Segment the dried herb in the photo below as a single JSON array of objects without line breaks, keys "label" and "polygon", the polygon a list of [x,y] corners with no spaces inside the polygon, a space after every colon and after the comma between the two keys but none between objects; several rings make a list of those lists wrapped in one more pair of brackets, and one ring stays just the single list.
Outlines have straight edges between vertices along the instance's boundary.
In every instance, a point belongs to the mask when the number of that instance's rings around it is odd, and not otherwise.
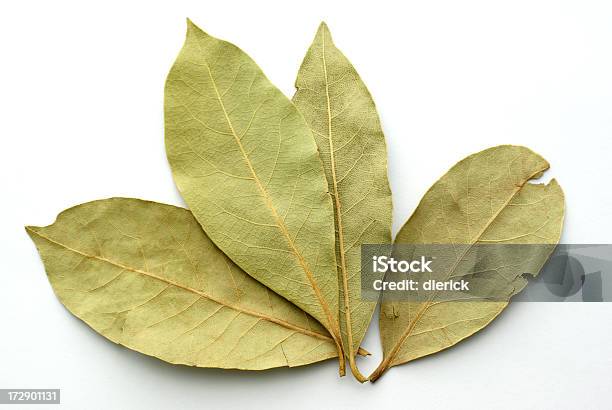
[{"label": "dried herb", "polygon": [[[321,25],[299,71],[292,102],[268,80],[254,61],[236,46],[210,36],[189,22],[186,41],[168,76],[165,91],[166,151],[175,181],[190,210],[134,199],[116,198],[85,203],[62,212],[52,226],[25,228],[39,250],[52,286],[63,305],[107,339],[171,363],[208,367],[259,370],[282,366],[300,366],[338,356],[341,376],[345,373],[346,358],[357,381],[367,381],[355,364],[355,354],[367,355],[360,346],[377,303],[361,298],[361,244],[391,242],[392,203],[387,174],[385,142],[373,99],[351,63],[333,44],[327,25]],[[395,244],[446,244],[453,247],[449,263],[439,274],[444,278],[459,278],[474,274],[463,261],[469,256],[489,264],[482,274],[493,288],[506,292],[501,300],[440,300],[435,292],[425,301],[397,302],[383,291],[380,320],[384,359],[368,380],[375,381],[389,368],[450,347],[486,326],[507,306],[510,296],[525,288],[524,265],[510,263],[511,252],[469,254],[475,246],[485,244],[545,244],[526,258],[533,273],[539,272],[560,237],[564,213],[564,196],[556,181],[540,185],[529,183],[550,167],[544,159],[523,146],[497,146],[465,158],[433,185],[395,239]]]},{"label": "dried herb", "polygon": [[391,243],[392,208],[391,193],[387,177],[387,157],[385,141],[375,105],[369,92],[351,63],[334,44],[327,26],[322,23],[299,71],[296,83],[297,91],[293,98],[293,102],[305,117],[312,131],[320,153],[328,183],[328,187],[333,199],[336,228],[336,246],[340,294],[340,320],[346,353],[354,375],[361,381],[366,381],[358,370],[354,360],[355,354],[369,326],[376,303],[361,298],[361,276],[360,245],[367,243]]},{"label": "dried herb", "polygon": [[27,227],[27,231],[39,250],[50,282],[59,300],[74,314],[111,341],[171,363],[196,366],[258,370],[282,366],[300,366],[337,356],[335,344],[328,332],[311,317],[246,274],[219,250],[204,233],[190,212],[182,208],[134,199],[114,198],[86,203],[69,209],[60,214],[54,224],[46,227]]},{"label": "dried herb", "polygon": [[[537,178],[550,166],[543,158],[526,148],[517,146],[497,146],[467,157],[452,168],[428,190],[414,213],[397,235],[395,243],[424,244],[456,244],[460,250],[444,276],[458,278],[471,273],[463,269],[462,262],[473,245],[486,243],[523,244],[557,244],[560,238],[564,214],[564,196],[560,187],[554,179],[548,185],[528,183]],[[507,306],[508,301],[461,301],[437,300],[433,297],[421,302],[385,302],[383,293],[380,320],[380,327],[384,358],[381,364],[371,377],[372,382],[389,368],[447,348],[470,336],[486,326]],[[487,274],[494,278],[502,274],[505,282],[511,282],[519,292],[526,284],[521,266],[507,266],[512,248],[497,247],[495,256],[492,252],[482,252],[480,259],[495,257],[496,267],[508,267],[502,271],[491,269]],[[545,251],[530,255],[530,262],[537,274],[554,249],[541,247]]]},{"label": "dried herb", "polygon": [[[303,117],[289,99],[272,85],[252,59],[236,46],[208,35],[190,22],[186,41],[168,76],[166,84],[165,104],[166,144],[168,157],[176,183],[188,206],[213,242],[238,265],[257,280],[294,303],[317,319],[332,335],[337,343],[338,351],[342,352],[338,314],[338,289],[334,240],[334,216],[325,176],[312,134]],[[343,354],[339,371],[344,372]]]}]

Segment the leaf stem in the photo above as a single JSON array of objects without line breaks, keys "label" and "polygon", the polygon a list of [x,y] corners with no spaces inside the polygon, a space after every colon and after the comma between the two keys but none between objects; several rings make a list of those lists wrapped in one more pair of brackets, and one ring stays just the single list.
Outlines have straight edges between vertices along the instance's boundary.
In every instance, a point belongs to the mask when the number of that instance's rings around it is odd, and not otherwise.
[{"label": "leaf stem", "polygon": [[389,358],[385,358],[387,359],[383,359],[383,360],[380,364],[368,378],[367,380],[373,383],[380,378],[380,377],[388,368]]}]

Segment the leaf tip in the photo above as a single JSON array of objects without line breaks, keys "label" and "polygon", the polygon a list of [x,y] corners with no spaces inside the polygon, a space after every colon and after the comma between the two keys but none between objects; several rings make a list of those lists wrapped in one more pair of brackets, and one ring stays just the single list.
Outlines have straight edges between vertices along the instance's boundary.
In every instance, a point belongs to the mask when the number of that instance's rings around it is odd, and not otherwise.
[{"label": "leaf tip", "polygon": [[197,26],[188,16],[186,19],[186,22],[188,29],[193,28],[197,28]]},{"label": "leaf tip", "polygon": [[35,239],[35,236],[32,235],[35,235],[38,231],[39,227],[35,226],[26,225],[24,228],[28,236],[33,240]]},{"label": "leaf tip", "polygon": [[194,34],[198,33],[206,35],[208,33],[206,33],[199,27],[189,18],[187,16],[186,20],[187,26],[187,35]]},{"label": "leaf tip", "polygon": [[318,29],[318,34],[320,35],[324,35],[331,40],[331,34],[328,26],[325,21],[321,21],[321,22]]}]

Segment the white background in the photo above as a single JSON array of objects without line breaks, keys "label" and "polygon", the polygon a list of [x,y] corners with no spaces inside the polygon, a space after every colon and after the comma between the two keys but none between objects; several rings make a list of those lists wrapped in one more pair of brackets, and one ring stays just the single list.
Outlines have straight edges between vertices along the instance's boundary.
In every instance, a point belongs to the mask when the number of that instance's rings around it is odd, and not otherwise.
[{"label": "white background", "polygon": [[[336,43],[352,61],[375,97],[386,133],[389,152],[389,175],[394,197],[394,233],[407,218],[429,186],[453,164],[470,153],[501,143],[526,144],[553,164],[545,178],[556,177],[566,192],[567,212],[564,243],[612,243],[612,163],[612,4],[608,1],[342,1],[334,0],[268,1],[106,2],[29,1],[5,2],[0,7],[0,193],[0,388],[61,388],[64,408],[121,408],[389,408],[609,408],[612,383],[612,304],[514,304],[486,330],[445,352],[390,370],[377,384],[360,385],[349,377],[338,379],[335,360],[301,369],[283,369],[256,373],[176,367],[114,345],[71,316],[55,299],[34,246],[22,226],[51,224],[58,212],[77,203],[113,196],[139,197],[182,206],[166,161],[163,140],[163,89],[165,77],[183,42],[187,15],[210,34],[232,41],[251,55],[278,87],[291,96],[296,71],[321,19],[328,22]],[[375,320],[364,346],[375,354],[359,363],[367,375],[381,357]]]}]

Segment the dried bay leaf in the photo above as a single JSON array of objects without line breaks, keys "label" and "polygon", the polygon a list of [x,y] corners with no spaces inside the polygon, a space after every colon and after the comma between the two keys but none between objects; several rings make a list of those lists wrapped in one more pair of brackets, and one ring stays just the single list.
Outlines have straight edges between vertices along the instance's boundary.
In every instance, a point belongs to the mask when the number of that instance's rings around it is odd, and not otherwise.
[{"label": "dried bay leaf", "polygon": [[[165,91],[165,114],[166,150],[175,181],[182,195],[195,217],[215,244],[247,273],[316,318],[330,333],[336,342],[339,352],[343,352],[338,319],[339,292],[336,269],[333,208],[323,169],[312,134],[303,117],[296,108],[266,77],[252,59],[236,46],[208,35],[189,21],[186,41],[168,76]],[[344,373],[344,354],[340,354],[340,373]]]},{"label": "dried bay leaf", "polygon": [[387,157],[385,141],[374,102],[367,88],[350,62],[334,44],[327,26],[322,22],[298,72],[293,102],[304,116],[313,132],[323,162],[329,189],[333,199],[336,224],[336,247],[340,288],[340,323],[347,356],[356,377],[361,381],[366,380],[358,371],[354,362],[354,356],[366,332],[377,303],[361,299],[361,276],[360,245],[366,243],[391,243],[392,206],[390,189],[387,177]]},{"label": "dried bay leaf", "polygon": [[116,343],[172,363],[208,367],[259,370],[283,366],[300,366],[337,356],[336,346],[328,332],[311,317],[246,274],[219,250],[206,235],[188,210],[168,205],[134,199],[114,198],[82,204],[62,212],[54,224],[46,227],[26,227],[27,231],[37,246],[45,266],[49,280],[58,298],[69,310],[99,333]]},{"label": "dried bay leaf", "polygon": [[[548,185],[527,183],[538,177],[550,166],[543,158],[526,148],[515,146],[497,146],[470,156],[459,162],[428,190],[413,214],[397,235],[395,242],[411,244],[457,244],[462,250],[446,273],[448,277],[459,277],[472,273],[462,270],[461,262],[474,244],[557,244],[561,234],[564,212],[564,198],[562,190],[554,179]],[[384,357],[380,366],[369,378],[374,381],[389,368],[445,349],[472,335],[489,324],[507,305],[508,301],[436,301],[432,298],[426,301],[412,302],[385,301],[384,291],[380,319],[380,326]],[[509,257],[502,252],[495,256],[499,268],[518,293],[526,284],[521,267],[501,266]],[[537,274],[555,246],[537,248],[543,250],[532,255],[529,264]],[[496,269],[490,269],[491,278],[500,273]]]}]

